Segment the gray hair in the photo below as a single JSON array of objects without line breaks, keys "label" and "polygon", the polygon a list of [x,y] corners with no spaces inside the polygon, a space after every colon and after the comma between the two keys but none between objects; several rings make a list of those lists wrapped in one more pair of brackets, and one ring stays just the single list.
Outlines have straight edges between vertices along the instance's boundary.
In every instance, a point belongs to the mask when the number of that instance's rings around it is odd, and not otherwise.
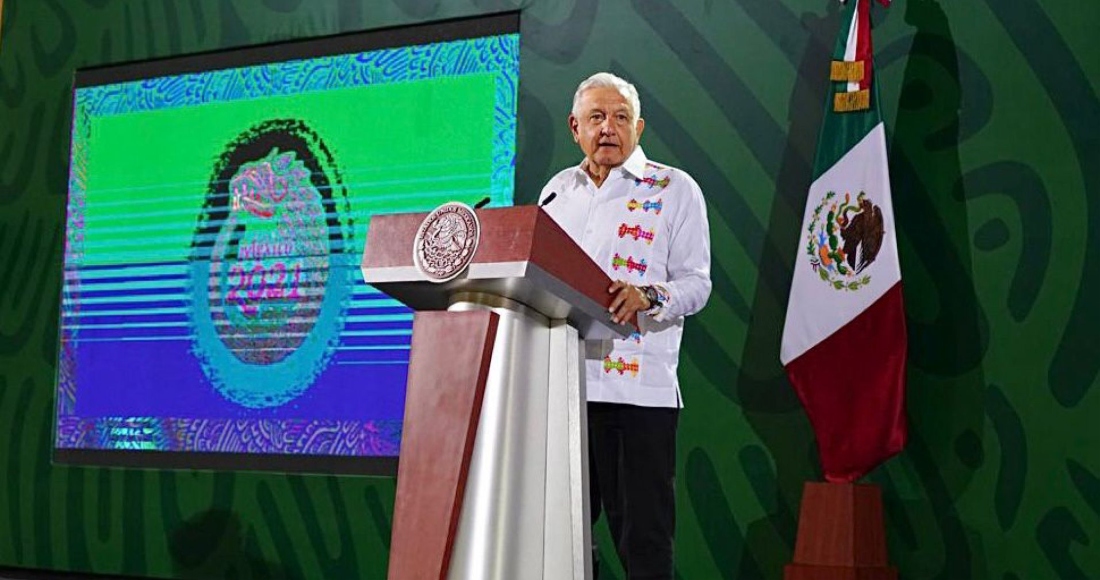
[{"label": "gray hair", "polygon": [[614,88],[625,98],[632,108],[634,118],[631,120],[635,121],[641,117],[641,107],[638,92],[634,85],[623,79],[611,73],[605,72],[598,72],[581,82],[574,94],[572,112],[575,116],[579,114],[578,107],[583,91],[594,88]]}]

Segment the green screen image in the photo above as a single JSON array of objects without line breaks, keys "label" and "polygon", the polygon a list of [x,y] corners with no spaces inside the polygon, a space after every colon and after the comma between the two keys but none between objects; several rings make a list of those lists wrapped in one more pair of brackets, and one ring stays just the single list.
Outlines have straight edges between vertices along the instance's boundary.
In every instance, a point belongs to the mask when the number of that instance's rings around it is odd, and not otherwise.
[{"label": "green screen image", "polygon": [[59,376],[57,457],[64,461],[148,464],[151,451],[169,464],[206,465],[205,458],[248,455],[260,458],[261,468],[277,468],[265,459],[303,456],[356,459],[356,471],[392,473],[399,449],[412,316],[407,308],[361,281],[359,269],[370,216],[381,213],[427,211],[447,201],[511,205],[513,199],[519,34],[505,33],[347,52],[348,38],[333,42],[324,56],[324,39],[309,42],[309,57],[295,58],[293,48],[274,51],[283,58],[203,71],[204,58],[164,63],[156,76],[123,66],[78,76],[74,105]]}]

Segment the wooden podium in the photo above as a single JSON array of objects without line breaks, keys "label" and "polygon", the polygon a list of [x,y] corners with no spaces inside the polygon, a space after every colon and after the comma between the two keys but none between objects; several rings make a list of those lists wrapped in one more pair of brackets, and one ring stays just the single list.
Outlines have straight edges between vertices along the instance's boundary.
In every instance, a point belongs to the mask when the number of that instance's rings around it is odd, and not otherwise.
[{"label": "wooden podium", "polygon": [[634,329],[612,323],[607,313],[610,279],[538,206],[523,206],[477,211],[481,237],[469,267],[455,279],[441,284],[428,281],[414,263],[413,248],[417,230],[427,214],[380,215],[371,219],[362,265],[364,280],[415,310],[388,575],[389,580],[454,579],[483,580],[583,580],[591,577],[583,339],[622,338]]}]

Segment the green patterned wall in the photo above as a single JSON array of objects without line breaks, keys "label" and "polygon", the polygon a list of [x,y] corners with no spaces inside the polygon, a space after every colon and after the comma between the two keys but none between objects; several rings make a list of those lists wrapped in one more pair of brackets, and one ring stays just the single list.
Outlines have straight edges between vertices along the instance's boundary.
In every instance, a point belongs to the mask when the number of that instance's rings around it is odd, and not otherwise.
[{"label": "green patterned wall", "polygon": [[[72,72],[78,67],[521,8],[523,41],[517,201],[530,203],[549,174],[579,157],[564,125],[573,86],[589,72],[606,68],[636,81],[642,94],[647,154],[691,171],[709,199],[714,251],[714,295],[708,308],[687,325],[683,373],[686,408],[681,418],[677,568],[682,579],[778,578],[791,556],[802,482],[818,477],[813,435],[778,362],[779,336],[826,84],[827,58],[839,25],[835,0],[596,1],[592,0],[262,0],[6,0],[0,49],[0,565],[185,578],[384,578],[395,483],[384,479],[56,467],[49,462]],[[1100,304],[1100,214],[1100,2],[897,0],[892,8],[875,10],[875,41],[889,140],[911,347],[909,406],[912,440],[904,453],[868,477],[884,489],[890,556],[905,578],[1100,578]]]}]

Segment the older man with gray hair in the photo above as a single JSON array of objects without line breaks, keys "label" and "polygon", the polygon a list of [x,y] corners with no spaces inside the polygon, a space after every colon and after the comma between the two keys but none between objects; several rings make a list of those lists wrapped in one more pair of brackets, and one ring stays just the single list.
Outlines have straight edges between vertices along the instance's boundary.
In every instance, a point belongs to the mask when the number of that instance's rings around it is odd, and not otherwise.
[{"label": "older man with gray hair", "polygon": [[600,72],[583,81],[576,90],[568,123],[573,138],[585,156],[579,165],[562,170],[549,181],[539,197],[548,213],[614,281],[607,290],[613,297],[608,315],[616,322],[633,324],[638,332],[609,346],[589,343],[586,362],[592,522],[605,512],[620,560],[630,580],[672,578],[675,510],[676,431],[682,400],[677,371],[684,319],[704,307],[711,291],[709,229],[704,198],[698,184],[684,171],[647,159],[638,143],[645,127],[636,87],[611,73]]}]

